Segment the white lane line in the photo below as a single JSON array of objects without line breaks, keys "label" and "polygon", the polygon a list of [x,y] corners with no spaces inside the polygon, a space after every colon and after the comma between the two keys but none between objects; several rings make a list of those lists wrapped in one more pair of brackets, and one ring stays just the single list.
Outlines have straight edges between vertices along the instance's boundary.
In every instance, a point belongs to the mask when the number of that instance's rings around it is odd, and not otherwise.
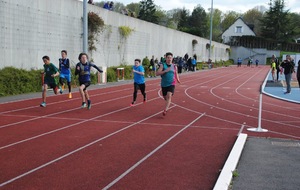
[{"label": "white lane line", "polygon": [[[102,117],[121,111],[128,109],[130,109],[130,107],[129,106],[110,112],[106,113],[102,115],[98,116],[92,118],[77,122],[78,123],[71,124],[61,128],[57,129],[44,133],[19,141],[13,143],[0,147],[0,150],[13,146],[18,144],[32,140],[40,137],[54,133],[65,129],[70,128],[74,126],[76,126],[86,122],[95,120]],[[151,101],[158,99],[158,97],[150,100]]]},{"label": "white lane line", "polygon": [[[35,120],[39,119],[46,118],[56,115],[62,114],[64,113],[82,109],[81,107],[77,107],[75,108],[74,108],[58,112],[57,112],[50,114],[42,116],[38,116],[34,117],[30,119],[19,121],[20,122],[11,123],[4,125],[0,126],[0,129],[3,128],[19,124]],[[103,101],[95,103],[93,103],[94,107],[96,105],[105,103],[118,100],[121,99],[129,97],[132,97],[132,94],[124,96],[123,96],[116,98]],[[153,89],[153,90],[146,91],[148,92],[157,91],[157,89]],[[35,108],[40,108],[36,106],[35,106]],[[56,103],[51,103],[54,104]],[[43,109],[42,107],[41,109]]]},{"label": "white lane line", "polygon": [[108,189],[118,182],[120,180],[123,178],[129,173],[137,167],[147,159],[155,153],[169,142],[185,130],[198,120],[206,114],[204,113],[198,117],[186,126],[179,131],[164,142],[156,148],[143,158],[140,160],[126,171],[110,183],[102,189],[105,190],[107,190]]},{"label": "white lane line", "polygon": [[[0,187],[4,186],[30,174],[39,170],[54,163],[55,162],[59,161],[73,154],[82,150],[103,140],[112,136],[128,129],[136,125],[153,117],[159,114],[161,114],[161,112],[158,112],[141,120],[116,131],[112,133],[85,145],[64,155],[53,160],[37,167],[16,177],[13,178],[0,184]],[[123,109],[125,109],[124,107]],[[90,120],[92,120],[91,118]]]}]

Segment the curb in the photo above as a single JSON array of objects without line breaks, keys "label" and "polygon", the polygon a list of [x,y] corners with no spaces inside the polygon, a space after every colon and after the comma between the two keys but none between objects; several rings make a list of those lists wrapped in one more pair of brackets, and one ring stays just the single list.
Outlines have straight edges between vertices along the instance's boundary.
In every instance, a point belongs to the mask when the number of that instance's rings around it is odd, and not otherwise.
[{"label": "curb", "polygon": [[232,173],[236,168],[243,149],[248,135],[243,133],[239,134],[237,139],[231,151],[229,156],[226,161],[224,166],[221,172],[213,189],[214,190],[226,190],[229,188],[232,178]]}]

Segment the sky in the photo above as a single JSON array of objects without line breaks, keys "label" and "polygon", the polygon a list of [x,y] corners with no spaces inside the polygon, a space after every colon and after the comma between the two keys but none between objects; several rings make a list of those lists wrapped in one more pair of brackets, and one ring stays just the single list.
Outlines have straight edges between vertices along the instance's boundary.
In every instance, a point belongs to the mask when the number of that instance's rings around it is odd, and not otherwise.
[{"label": "sky", "polygon": [[[267,8],[269,7],[268,2],[269,4],[270,0],[213,0],[213,8],[216,8],[222,11],[222,12],[233,11],[240,13],[245,13],[246,11],[251,9],[257,6],[263,5]],[[210,7],[211,7],[211,0],[154,0],[155,5],[161,6],[163,10],[170,10],[176,8],[182,8],[184,7],[192,12],[192,11],[196,5],[200,4],[207,12]],[[285,0],[286,6],[286,8],[290,10],[290,12],[300,13],[300,0]],[[141,1],[139,0],[114,0],[121,3],[125,5],[134,2],[136,3]],[[94,2],[101,2],[101,0],[94,0]]]}]

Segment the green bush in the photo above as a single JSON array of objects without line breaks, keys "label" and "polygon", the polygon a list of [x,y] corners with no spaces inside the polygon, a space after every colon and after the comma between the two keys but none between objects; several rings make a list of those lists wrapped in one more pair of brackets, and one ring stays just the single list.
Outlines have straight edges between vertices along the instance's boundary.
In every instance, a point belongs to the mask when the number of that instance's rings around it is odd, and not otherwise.
[{"label": "green bush", "polygon": [[21,94],[25,93],[42,91],[41,90],[42,83],[41,80],[41,70],[33,70],[27,71],[23,69],[19,69],[12,67],[7,67],[0,70],[0,96],[4,96]]},{"label": "green bush", "polygon": [[133,78],[130,75],[132,71],[132,65],[119,65],[121,66],[117,66],[109,67],[107,70],[107,82],[116,82],[117,80],[117,68],[121,68],[120,67],[124,68],[124,79],[127,80]]}]

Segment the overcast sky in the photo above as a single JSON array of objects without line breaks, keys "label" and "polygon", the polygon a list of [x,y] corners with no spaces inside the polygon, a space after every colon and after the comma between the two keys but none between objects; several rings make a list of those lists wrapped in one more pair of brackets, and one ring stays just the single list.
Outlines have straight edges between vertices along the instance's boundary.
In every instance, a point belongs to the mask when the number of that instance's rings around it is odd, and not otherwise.
[{"label": "overcast sky", "polygon": [[[243,13],[250,9],[254,8],[253,7],[262,5],[268,8],[268,4],[271,0],[213,0],[213,7],[219,9],[223,12],[231,11],[235,11],[239,13]],[[207,11],[211,6],[211,0],[154,0],[154,3],[159,6],[161,6],[163,10],[168,10],[176,8],[182,8],[184,7],[189,10],[192,11],[195,6],[199,4]],[[300,0],[285,0],[287,9],[290,9],[290,12],[293,12],[300,13]],[[133,2],[140,2],[140,0],[115,0],[116,2],[120,2],[126,5]],[[101,0],[94,0],[94,2],[101,2]]]}]

